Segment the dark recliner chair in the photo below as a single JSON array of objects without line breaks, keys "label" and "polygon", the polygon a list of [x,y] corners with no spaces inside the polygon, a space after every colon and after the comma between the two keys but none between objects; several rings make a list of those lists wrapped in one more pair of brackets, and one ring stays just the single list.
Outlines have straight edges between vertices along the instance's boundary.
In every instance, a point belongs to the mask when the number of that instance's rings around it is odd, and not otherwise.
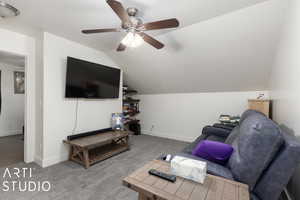
[{"label": "dark recliner chair", "polygon": [[[251,193],[251,199],[256,200],[277,200],[293,174],[300,161],[300,143],[295,137],[284,132],[280,129],[278,125],[261,113],[253,110],[249,110],[243,113],[240,121],[240,125],[236,127],[228,134],[223,131],[218,130],[205,132],[192,143],[185,148],[177,155],[207,162],[207,167],[208,173],[234,180],[244,183],[248,185]],[[206,139],[224,142],[233,146],[234,151],[226,166],[214,163],[192,155],[191,152],[202,139]]]}]

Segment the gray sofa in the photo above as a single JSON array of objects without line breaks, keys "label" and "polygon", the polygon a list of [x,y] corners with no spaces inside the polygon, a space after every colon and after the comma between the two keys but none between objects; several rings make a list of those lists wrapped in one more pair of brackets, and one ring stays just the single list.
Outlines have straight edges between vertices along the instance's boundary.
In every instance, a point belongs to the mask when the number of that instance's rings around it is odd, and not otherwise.
[{"label": "gray sofa", "polygon": [[[242,114],[239,126],[235,127],[230,134],[225,134],[215,131],[203,134],[179,153],[177,155],[207,162],[208,173],[234,180],[244,183],[248,185],[251,193],[251,199],[256,200],[277,200],[293,174],[300,161],[300,142],[293,136],[287,134],[280,129],[278,125],[261,113],[253,110],[248,110]],[[204,139],[214,140],[224,142],[233,146],[234,151],[227,164],[224,166],[208,161],[192,155],[191,152],[199,142]]]}]

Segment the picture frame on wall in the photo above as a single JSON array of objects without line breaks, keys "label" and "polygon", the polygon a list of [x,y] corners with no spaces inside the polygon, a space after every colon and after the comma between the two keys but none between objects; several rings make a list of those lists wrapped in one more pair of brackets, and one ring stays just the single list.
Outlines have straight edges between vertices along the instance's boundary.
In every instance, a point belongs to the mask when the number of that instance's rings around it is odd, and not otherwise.
[{"label": "picture frame on wall", "polygon": [[25,73],[21,71],[14,71],[14,93],[17,94],[24,94],[25,92]]}]

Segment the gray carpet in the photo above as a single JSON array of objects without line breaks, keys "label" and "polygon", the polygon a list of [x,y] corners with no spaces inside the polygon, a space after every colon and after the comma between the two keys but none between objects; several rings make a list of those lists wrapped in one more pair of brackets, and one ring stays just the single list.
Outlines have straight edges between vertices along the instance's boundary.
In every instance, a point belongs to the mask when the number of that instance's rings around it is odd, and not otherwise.
[{"label": "gray carpet", "polygon": [[23,162],[24,158],[24,142],[22,139],[23,136],[21,135],[16,135],[12,136],[0,137],[0,168],[3,167],[18,163]]},{"label": "gray carpet", "polygon": [[137,200],[137,194],[133,191],[123,186],[121,180],[135,170],[147,163],[147,162],[156,158],[163,153],[174,153],[180,151],[187,143],[166,139],[142,135],[140,136],[132,136],[131,141],[132,145],[131,150],[123,153],[94,165],[87,170],[75,163],[68,161],[43,169],[34,164],[26,164],[22,163],[10,166],[10,168],[17,167],[29,167],[34,168],[32,178],[21,179],[22,188],[24,185],[24,181],[32,180],[43,181],[50,181],[52,185],[51,191],[47,192],[22,192],[16,191],[2,192],[3,187],[2,184],[3,180],[4,168],[0,169],[0,200],[84,200]]}]

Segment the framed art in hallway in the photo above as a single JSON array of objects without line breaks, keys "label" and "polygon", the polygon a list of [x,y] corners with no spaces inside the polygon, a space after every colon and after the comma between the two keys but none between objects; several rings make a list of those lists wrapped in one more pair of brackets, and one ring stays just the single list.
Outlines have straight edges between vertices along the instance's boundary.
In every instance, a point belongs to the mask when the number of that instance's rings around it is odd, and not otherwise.
[{"label": "framed art in hallway", "polygon": [[17,94],[24,94],[25,90],[25,76],[24,72],[20,71],[15,71],[14,74],[14,93]]}]

